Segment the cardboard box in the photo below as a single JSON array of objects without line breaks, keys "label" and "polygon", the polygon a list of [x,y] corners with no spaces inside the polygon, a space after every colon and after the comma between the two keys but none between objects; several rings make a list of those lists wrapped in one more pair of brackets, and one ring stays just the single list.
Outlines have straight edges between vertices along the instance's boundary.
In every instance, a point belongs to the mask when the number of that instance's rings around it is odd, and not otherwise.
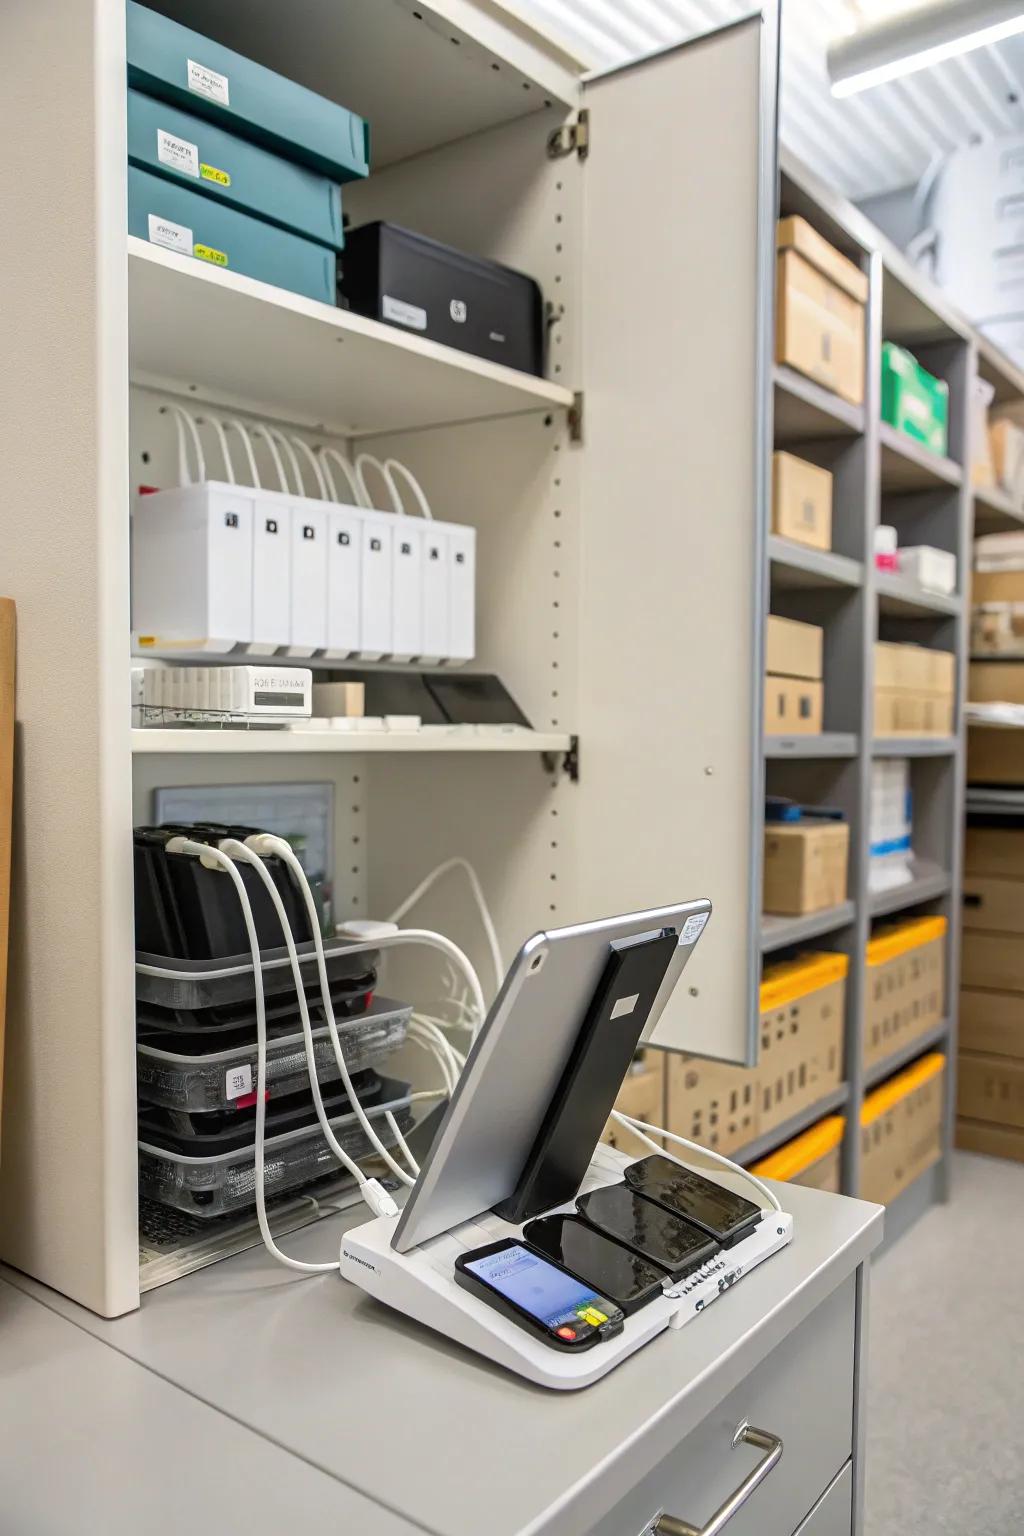
[{"label": "cardboard box", "polygon": [[972,662],[969,668],[968,697],[972,702],[987,703],[991,702],[1024,703],[1024,661],[1001,660],[989,662]]},{"label": "cardboard box", "polygon": [[831,546],[833,477],[830,472],[787,452],[777,451],[773,455],[772,533],[817,549],[829,550]]},{"label": "cardboard box", "polygon": [[898,644],[887,642],[876,642],[874,652],[876,686],[950,695],[954,692],[956,659],[954,653],[910,644]]},{"label": "cardboard box", "polygon": [[955,1140],[957,1148],[986,1155],[1024,1162],[1024,1131],[1016,1128],[957,1118]]},{"label": "cardboard box", "polygon": [[881,737],[899,735],[948,735],[953,733],[956,657],[951,653],[913,645],[879,642],[875,644],[874,735]]},{"label": "cardboard box", "polygon": [[1024,495],[1024,431],[1019,424],[1007,419],[1000,419],[991,423],[989,429],[989,444],[992,466],[997,484],[1007,492],[1013,501],[1019,504]]},{"label": "cardboard box", "polygon": [[312,690],[312,712],[315,717],[325,718],[348,717],[363,717],[365,713],[365,684],[361,682],[314,683]]},{"label": "cardboard box", "polygon": [[935,735],[944,736],[953,734],[954,709],[952,697],[932,694],[918,695],[902,689],[876,689],[874,697],[874,733],[876,737]]},{"label": "cardboard box", "polygon": [[[642,1052],[625,1079],[615,1102],[615,1107],[624,1113],[653,1125],[669,1128],[665,1119],[665,1052],[649,1047]],[[638,1137],[634,1136],[614,1119],[609,1119],[601,1140],[629,1156],[638,1158],[650,1155],[650,1150]]]},{"label": "cardboard box", "polygon": [[1024,1061],[1024,996],[965,987],[960,994],[959,1025],[959,1044],[961,1050],[1010,1057]]},{"label": "cardboard box", "polygon": [[1000,879],[1024,879],[1024,829],[968,825],[965,832],[964,861],[965,872],[972,876],[990,876]]},{"label": "cardboard box", "polygon": [[1024,1129],[1024,1060],[960,1051],[958,1063],[957,1094],[957,1114],[966,1118]]},{"label": "cardboard box", "polygon": [[971,417],[969,439],[972,445],[971,468],[971,484],[979,488],[995,486],[995,470],[992,456],[988,423],[988,411],[994,396],[994,386],[987,381],[977,377],[972,381],[970,407]]},{"label": "cardboard box", "polygon": [[920,443],[930,451],[945,456],[948,450],[949,385],[926,370],[911,353],[887,340],[882,347],[882,392],[881,411],[882,419],[903,434]]},{"label": "cardboard box", "polygon": [[1024,602],[1024,568],[988,571],[974,571],[971,580],[971,601],[973,605],[993,603],[1011,603]]},{"label": "cardboard box", "polygon": [[849,825],[842,822],[805,819],[795,823],[773,823],[765,828],[763,909],[766,913],[801,915],[838,905],[846,899],[849,840]]},{"label": "cardboard box", "polygon": [[831,1193],[839,1193],[841,1189],[841,1146],[845,1123],[843,1116],[831,1116],[819,1122],[801,1135],[786,1143],[774,1153],[754,1165],[750,1171],[760,1178],[786,1182]]},{"label": "cardboard box", "polygon": [[861,1110],[861,1177],[859,1198],[887,1205],[941,1157],[946,1058],[941,1053],[931,1053],[869,1094]]},{"label": "cardboard box", "polygon": [[866,305],[869,292],[869,277],[850,259],[841,253],[813,228],[808,221],[798,216],[780,219],[777,230],[777,246],[778,250],[793,249],[861,305]]},{"label": "cardboard box", "polygon": [[769,675],[765,677],[764,700],[764,731],[766,735],[787,735],[821,733],[823,726],[823,683],[794,678]]},{"label": "cardboard box", "polygon": [[1024,782],[1024,732],[971,725],[968,731],[967,782],[978,784],[1004,784],[1019,785]]},{"label": "cardboard box", "polygon": [[965,875],[962,888],[963,926],[965,930],[1024,934],[1024,881]]},{"label": "cardboard box", "polygon": [[981,988],[1001,992],[1024,993],[1024,943],[1018,935],[993,934],[964,930],[961,954],[961,985],[966,988]]},{"label": "cardboard box", "polygon": [[758,1075],[760,1133],[766,1133],[818,1101],[842,1082],[846,983],[849,962],[845,955],[828,953],[803,954],[795,960],[765,965],[759,995],[760,1045]]},{"label": "cardboard box", "polygon": [[948,926],[946,918],[938,916],[907,919],[877,927],[867,945],[863,1048],[863,1066],[871,1067],[937,1025],[944,1016],[945,982],[945,949]]},{"label": "cardboard box", "polygon": [[971,653],[978,655],[1024,655],[1024,604],[1002,603],[975,606],[972,611]]},{"label": "cardboard box", "polygon": [[772,675],[817,680],[823,677],[823,627],[770,615],[767,620],[766,635],[765,672]]},{"label": "cardboard box", "polygon": [[853,403],[862,404],[864,396],[865,346],[864,308],[867,292],[867,277],[851,262],[834,249],[801,218],[789,218],[779,224],[777,238],[776,360],[804,373]]},{"label": "cardboard box", "polygon": [[671,1052],[667,1060],[665,1128],[729,1156],[761,1133],[758,1071]]}]

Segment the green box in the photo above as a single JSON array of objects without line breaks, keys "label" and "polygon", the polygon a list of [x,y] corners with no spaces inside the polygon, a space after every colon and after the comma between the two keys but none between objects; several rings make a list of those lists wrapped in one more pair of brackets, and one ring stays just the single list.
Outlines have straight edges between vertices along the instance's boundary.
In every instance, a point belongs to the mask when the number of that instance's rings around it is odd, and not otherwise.
[{"label": "green box", "polygon": [[335,182],[303,166],[296,165],[193,114],[128,89],[127,138],[129,163],[338,251],[344,247],[341,189]]},{"label": "green box", "polygon": [[363,118],[267,68],[135,2],[127,0],[127,59],[129,84],[145,93],[181,106],[292,161],[302,164],[341,183],[366,176],[369,170],[369,129]]},{"label": "green box", "polygon": [[934,453],[946,456],[948,449],[949,384],[932,375],[906,350],[891,342],[884,342],[882,349],[882,419],[899,431],[917,441]]},{"label": "green box", "polygon": [[128,169],[128,233],[185,255],[328,304],[336,303],[336,254],[328,248],[243,213],[188,187],[130,165]]}]

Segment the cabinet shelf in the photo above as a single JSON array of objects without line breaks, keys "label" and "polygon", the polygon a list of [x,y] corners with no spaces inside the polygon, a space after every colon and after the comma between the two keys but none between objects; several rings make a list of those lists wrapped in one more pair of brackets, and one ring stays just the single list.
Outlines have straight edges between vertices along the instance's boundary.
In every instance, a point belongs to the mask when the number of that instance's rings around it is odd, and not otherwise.
[{"label": "cabinet shelf", "polygon": [[867,1069],[865,1076],[865,1087],[871,1089],[921,1055],[937,1046],[947,1038],[949,1031],[949,1020],[943,1020],[937,1025],[903,1046]]},{"label": "cabinet shelf", "polygon": [[880,422],[878,427],[881,452],[881,483],[883,493],[915,491],[947,487],[959,487],[963,480],[963,468],[951,459],[928,450],[886,422]]},{"label": "cabinet shelf", "polygon": [[416,732],[345,733],[329,730],[208,729],[134,728],[131,732],[131,749],[135,755],[237,755],[418,753],[422,754],[467,753],[488,754],[569,752],[573,738],[569,734],[535,732],[524,728],[505,734],[449,734],[442,728],[429,728]]},{"label": "cabinet shelf", "polygon": [[251,410],[294,419],[352,437],[571,408],[574,394],[564,386],[487,361],[379,322],[128,237],[130,366],[133,382],[179,390],[192,382],[198,394],[231,400]]},{"label": "cabinet shelf", "polygon": [[949,893],[952,883],[950,874],[931,861],[916,860],[914,878],[905,885],[869,894],[869,910],[873,917],[888,915]]},{"label": "cabinet shelf", "polygon": [[824,732],[825,733],[792,736],[772,735],[764,737],[764,757],[774,760],[797,758],[805,760],[848,758],[856,758],[858,751],[858,737],[852,733]]},{"label": "cabinet shelf", "polygon": [[827,1115],[832,1114],[846,1104],[849,1098],[848,1084],[842,1084],[815,1103],[791,1117],[780,1125],[756,1138],[732,1155],[734,1160],[746,1166],[768,1155]]},{"label": "cabinet shelf", "polygon": [[958,745],[958,738],[951,736],[916,736],[898,737],[876,738],[872,744],[872,755],[877,758],[896,757],[945,757],[954,755]]},{"label": "cabinet shelf", "polygon": [[777,446],[782,447],[803,441],[859,436],[865,431],[865,408],[850,403],[788,367],[776,366],[774,373],[774,405],[775,439]]},{"label": "cabinet shelf", "polygon": [[1008,531],[1016,531],[1024,527],[1024,511],[1015,506],[1006,492],[997,487],[973,487],[975,534],[981,534]]},{"label": "cabinet shelf", "polygon": [[801,943],[837,930],[853,922],[855,917],[855,907],[853,901],[847,901],[835,907],[796,917],[764,914],[762,918],[761,935],[761,947],[763,954],[785,947]]},{"label": "cabinet shelf", "polygon": [[863,584],[863,566],[860,562],[830,551],[817,550],[776,535],[769,535],[768,550],[773,587],[795,589],[856,588]]},{"label": "cabinet shelf", "polygon": [[944,594],[930,591],[898,574],[878,571],[876,575],[876,586],[879,612],[890,616],[957,615],[962,611],[963,599],[957,594]]}]

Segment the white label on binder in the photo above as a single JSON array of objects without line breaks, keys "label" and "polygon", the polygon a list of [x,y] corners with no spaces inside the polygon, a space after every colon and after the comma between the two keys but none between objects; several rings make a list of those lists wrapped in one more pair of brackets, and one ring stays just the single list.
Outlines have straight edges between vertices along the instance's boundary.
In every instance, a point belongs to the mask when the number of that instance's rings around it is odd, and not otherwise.
[{"label": "white label on binder", "polygon": [[173,135],[162,129],[157,129],[157,155],[160,162],[184,174],[199,178],[199,158],[197,145]]},{"label": "white label on binder", "polygon": [[148,214],[148,230],[150,242],[187,255],[193,256],[193,232],[191,228],[177,224],[153,214]]},{"label": "white label on binder", "polygon": [[698,913],[690,916],[686,921],[683,927],[680,938],[680,944],[687,945],[695,942],[702,932],[708,919],[708,913]]},{"label": "white label on binder", "polygon": [[384,319],[420,331],[425,331],[427,326],[427,313],[425,309],[385,294],[382,298],[382,314]]},{"label": "white label on binder", "polygon": [[189,90],[225,106],[229,105],[229,84],[228,77],[210,69],[188,58],[187,65],[187,82]]},{"label": "white label on binder", "polygon": [[247,1063],[227,1069],[225,1083],[226,1098],[230,1101],[246,1096],[253,1092],[253,1074],[251,1065]]}]

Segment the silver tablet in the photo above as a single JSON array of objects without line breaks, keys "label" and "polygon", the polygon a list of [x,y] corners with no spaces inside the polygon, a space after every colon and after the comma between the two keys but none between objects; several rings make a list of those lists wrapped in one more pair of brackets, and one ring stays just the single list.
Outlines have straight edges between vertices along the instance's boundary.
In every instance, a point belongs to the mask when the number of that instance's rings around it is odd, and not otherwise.
[{"label": "silver tablet", "polygon": [[564,1070],[605,967],[611,942],[674,928],[680,940],[645,1027],[645,1038],[654,1026],[711,914],[710,901],[699,900],[536,934],[520,949],[477,1037],[441,1125],[393,1236],[393,1247],[401,1253],[481,1214],[512,1194]]}]

